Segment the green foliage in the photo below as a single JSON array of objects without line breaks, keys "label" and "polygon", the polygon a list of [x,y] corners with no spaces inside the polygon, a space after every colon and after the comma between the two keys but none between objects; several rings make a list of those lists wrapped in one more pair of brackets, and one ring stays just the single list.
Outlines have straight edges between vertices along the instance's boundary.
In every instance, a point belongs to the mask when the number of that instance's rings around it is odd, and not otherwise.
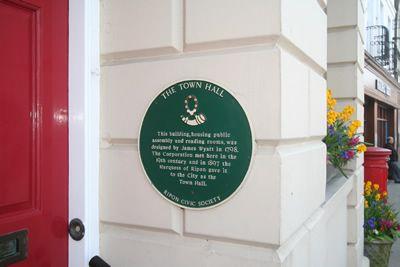
[{"label": "green foliage", "polygon": [[357,156],[357,155],[366,151],[365,143],[361,141],[361,135],[357,133],[357,129],[361,126],[361,122],[357,120],[350,121],[350,118],[354,112],[354,108],[350,106],[347,106],[340,112],[335,111],[336,100],[332,97],[332,93],[329,89],[327,92],[327,134],[323,140],[327,147],[327,156],[329,161],[334,167],[339,169],[343,173],[342,169],[347,163],[349,161]]},{"label": "green foliage", "polygon": [[372,185],[372,183],[368,181],[365,185],[364,194],[365,199],[364,220],[364,232],[365,240],[370,242],[373,241],[385,241],[392,242],[396,239],[400,237],[400,225],[397,219],[398,214],[393,207],[393,206],[388,203],[387,198],[387,193],[379,191],[379,186],[376,184]]}]

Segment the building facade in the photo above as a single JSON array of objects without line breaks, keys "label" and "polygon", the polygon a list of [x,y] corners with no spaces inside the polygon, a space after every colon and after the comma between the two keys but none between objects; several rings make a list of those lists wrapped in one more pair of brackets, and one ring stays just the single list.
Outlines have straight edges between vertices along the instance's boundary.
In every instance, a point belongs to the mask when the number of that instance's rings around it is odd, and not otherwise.
[{"label": "building facade", "polygon": [[[0,135],[6,141],[0,157],[0,265],[13,262],[18,266],[88,266],[90,261],[102,259],[114,267],[152,266],[201,267],[264,266],[275,267],[368,267],[368,261],[363,254],[364,168],[362,155],[345,167],[348,177],[336,176],[327,182],[326,147],[322,140],[326,135],[326,89],[330,88],[339,108],[350,105],[356,110],[351,119],[365,121],[366,139],[378,144],[389,134],[397,135],[397,65],[378,63],[377,49],[364,45],[375,25],[396,21],[395,3],[385,1],[347,0],[26,0],[0,0],[0,36],[8,36],[0,41],[0,50],[1,100]],[[229,127],[246,137],[246,155],[237,165],[245,165],[240,184],[219,204],[195,209],[192,202],[179,203],[173,192],[160,191],[146,164],[165,158],[145,159],[142,142],[152,139],[143,128],[156,130],[159,125],[200,126],[197,133],[176,131],[183,135],[209,134],[206,127],[228,127],[224,116],[229,117]],[[176,105],[162,106],[164,100],[191,85],[185,80],[204,82],[204,89],[218,99],[226,97],[228,103],[208,102],[189,94],[177,100]],[[176,132],[157,131],[155,150],[171,150]],[[179,163],[183,169],[188,165],[227,166],[230,162],[210,160],[217,155],[210,153],[208,163]],[[241,150],[230,141],[224,151],[232,158]],[[176,162],[179,157],[192,157],[184,153],[169,153],[169,160]],[[218,190],[231,190],[233,173]],[[382,10],[386,17],[374,15],[367,17],[367,10]],[[205,199],[202,205],[220,201],[217,197]],[[393,55],[394,50],[384,43],[384,52]],[[229,137],[229,131],[219,131],[221,138]],[[195,188],[184,191],[193,198]],[[385,41],[397,37],[384,33]],[[203,115],[202,106],[208,105],[209,111]],[[167,178],[183,174],[172,171]],[[208,168],[222,173],[228,169]],[[176,167],[176,163],[166,166],[171,169]],[[214,116],[221,120],[211,123]],[[200,187],[206,183],[196,181]]]},{"label": "building facade", "polygon": [[[355,118],[363,118],[364,89],[362,85],[363,61],[363,27],[365,3],[361,1],[338,0],[329,2],[313,0],[298,1],[280,0],[272,1],[254,0],[245,4],[241,1],[177,1],[101,1],[101,104],[101,136],[102,140],[100,184],[100,254],[114,266],[298,266],[363,266],[363,170],[361,157],[349,167],[350,179],[341,178],[326,184],[325,164],[326,150],[321,140],[326,133],[325,116],[326,77],[340,105],[352,104],[356,109]],[[234,93],[248,112],[254,131],[256,152],[249,176],[240,191],[227,202],[215,208],[199,211],[183,209],[170,204],[156,193],[146,179],[140,161],[137,143],[141,120],[151,100],[164,88],[178,81],[198,77],[222,84]]]},{"label": "building facade", "polygon": [[398,47],[398,3],[394,1],[367,1],[366,18],[366,41],[364,82],[365,92],[365,113],[364,117],[365,127],[365,141],[380,147],[384,146],[388,136],[394,136],[396,147],[398,143],[398,119],[399,97],[400,87],[398,82],[399,76],[399,63],[400,55]]}]

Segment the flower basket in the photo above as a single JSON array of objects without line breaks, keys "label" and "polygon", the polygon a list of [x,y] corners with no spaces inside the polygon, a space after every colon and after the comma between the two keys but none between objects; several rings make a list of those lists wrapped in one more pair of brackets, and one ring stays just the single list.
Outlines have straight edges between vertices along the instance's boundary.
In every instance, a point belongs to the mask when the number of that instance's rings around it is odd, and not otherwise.
[{"label": "flower basket", "polygon": [[[327,92],[327,134],[322,141],[326,144],[327,152],[327,182],[337,176],[343,176],[348,178],[343,170],[344,167],[353,159],[358,157],[358,155],[366,151],[366,146],[362,139],[363,139],[361,133],[357,133],[358,128],[361,126],[361,121],[357,120],[350,120],[351,117],[354,112],[354,108],[351,106],[347,106],[340,112],[335,111],[336,100],[332,97],[332,93],[329,89]],[[332,167],[336,168],[335,171]]]},{"label": "flower basket", "polygon": [[343,176],[339,169],[334,166],[329,162],[327,162],[326,165],[326,183],[327,183],[334,178],[338,177]]},{"label": "flower basket", "polygon": [[368,257],[370,261],[370,267],[387,267],[389,263],[389,261],[391,250],[393,243],[393,241],[380,240],[376,240],[372,241],[365,241],[364,244],[364,255]]},{"label": "flower basket", "polygon": [[364,253],[370,260],[370,267],[386,267],[388,266],[392,245],[396,239],[400,237],[400,224],[397,218],[398,213],[388,201],[387,192],[380,190],[379,184],[374,184],[370,181],[367,181],[364,186]]}]

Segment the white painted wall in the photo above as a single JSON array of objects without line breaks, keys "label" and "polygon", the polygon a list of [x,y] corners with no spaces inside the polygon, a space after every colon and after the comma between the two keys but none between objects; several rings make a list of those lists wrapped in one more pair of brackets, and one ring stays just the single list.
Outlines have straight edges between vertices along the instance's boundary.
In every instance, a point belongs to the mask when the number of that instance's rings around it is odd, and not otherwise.
[{"label": "white painted wall", "polygon": [[[327,30],[326,2],[314,0],[253,0],[244,2],[239,0],[135,0],[103,1],[101,3],[101,135],[102,139],[100,168],[100,247],[101,255],[113,266],[309,266],[347,266],[347,198],[355,179],[335,181],[327,187],[325,183],[325,147],[321,140],[326,131],[325,118],[325,101],[327,57]],[[141,119],[149,103],[157,93],[176,81],[200,77],[223,85],[235,94],[248,113],[254,129],[256,152],[249,176],[241,190],[229,201],[216,208],[201,211],[185,210],[174,206],[160,197],[148,183],[139,161],[137,143]],[[359,44],[355,38],[349,45],[351,52],[340,56],[344,59],[358,57]]]}]

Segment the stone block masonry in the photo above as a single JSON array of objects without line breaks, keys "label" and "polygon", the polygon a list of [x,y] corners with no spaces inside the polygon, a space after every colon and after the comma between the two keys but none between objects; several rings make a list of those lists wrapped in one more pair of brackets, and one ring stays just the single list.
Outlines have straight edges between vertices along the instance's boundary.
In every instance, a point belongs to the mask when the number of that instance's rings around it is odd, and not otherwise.
[{"label": "stone block masonry", "polygon": [[[101,255],[113,266],[283,266],[287,267],[324,266],[345,266],[347,259],[347,197],[353,185],[339,186],[335,194],[326,194],[325,169],[326,148],[321,141],[326,132],[325,117],[326,110],[325,101],[327,57],[327,16],[325,12],[326,2],[314,0],[253,0],[249,1],[229,0],[214,1],[176,0],[123,0],[119,1],[102,1],[101,22],[102,72],[101,95],[101,133],[102,137],[100,205],[101,227]],[[207,80],[230,90],[247,112],[253,131],[255,152],[248,177],[240,190],[227,202],[215,208],[200,211],[182,209],[166,201],[150,185],[140,163],[137,144],[141,121],[149,104],[162,90],[179,81],[189,79]],[[352,201],[360,199],[353,195]]]},{"label": "stone block masonry", "polygon": [[[362,76],[364,72],[364,9],[362,0],[336,0],[328,2],[328,66],[327,77],[328,85],[332,90],[333,94],[338,100],[338,110],[346,105],[351,105],[356,109],[352,119],[357,119],[364,122],[364,89],[362,80]],[[352,162],[348,167],[351,177],[352,188],[347,200],[347,229],[348,255],[347,266],[363,266],[363,214],[364,209],[363,204],[363,185],[364,175],[362,163],[363,163],[363,156]]]}]

